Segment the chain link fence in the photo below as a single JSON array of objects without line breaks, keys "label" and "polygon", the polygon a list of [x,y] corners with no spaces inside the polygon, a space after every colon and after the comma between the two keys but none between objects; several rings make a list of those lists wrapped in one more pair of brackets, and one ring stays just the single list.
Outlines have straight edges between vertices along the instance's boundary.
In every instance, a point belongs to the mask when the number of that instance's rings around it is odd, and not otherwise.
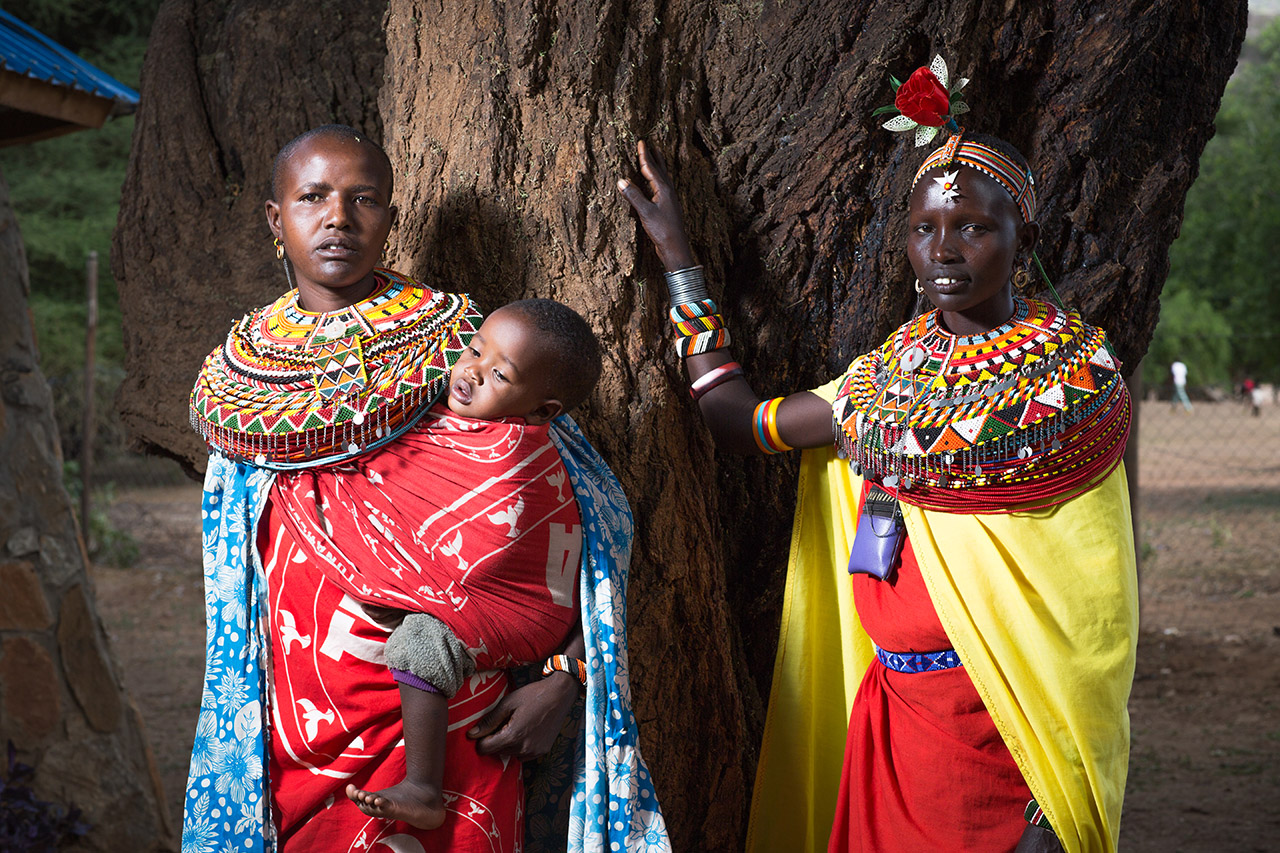
[{"label": "chain link fence", "polygon": [[1140,566],[1145,594],[1186,593],[1188,600],[1185,616],[1194,621],[1195,596],[1234,596],[1242,598],[1280,594],[1280,446],[1280,409],[1274,388],[1265,384],[1253,395],[1236,394],[1218,400],[1192,397],[1190,407],[1150,394],[1137,406],[1138,492],[1135,504]]}]

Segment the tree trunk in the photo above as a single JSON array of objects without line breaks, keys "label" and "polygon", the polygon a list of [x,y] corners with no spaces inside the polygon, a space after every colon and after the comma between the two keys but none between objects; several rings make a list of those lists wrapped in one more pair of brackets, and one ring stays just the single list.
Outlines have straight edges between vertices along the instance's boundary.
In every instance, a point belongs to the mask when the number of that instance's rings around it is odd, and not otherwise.
[{"label": "tree trunk", "polygon": [[[68,495],[62,486],[62,462],[49,387],[40,371],[28,304],[29,286],[25,254],[5,181],[0,175],[0,303],[6,307],[0,314],[0,745],[11,743],[17,748],[17,760],[36,769],[32,785],[36,799],[79,808],[92,829],[75,849],[105,853],[173,849],[174,838],[155,766],[145,740],[141,718],[120,681],[94,601],[87,562]],[[15,785],[6,762],[0,772]]]},{"label": "tree trunk", "polygon": [[[613,184],[633,172],[635,141],[646,138],[668,153],[696,250],[734,333],[735,351],[760,392],[774,394],[821,385],[910,314],[914,293],[903,247],[905,197],[922,153],[869,117],[873,107],[892,101],[888,73],[901,77],[941,52],[955,73],[970,77],[968,127],[1010,138],[1035,166],[1043,229],[1040,254],[1064,297],[1109,331],[1126,363],[1135,364],[1149,342],[1183,201],[1244,33],[1247,6],[1173,0],[1038,4],[866,2],[640,4],[530,0],[503,3],[391,0],[384,23],[387,60],[378,100],[402,212],[390,254],[395,265],[437,287],[472,291],[487,308],[524,296],[553,296],[583,311],[605,342],[605,378],[578,418],[622,479],[639,522],[630,596],[633,684],[643,739],[678,849],[740,849],[775,647],[794,483],[791,463],[717,456],[686,395],[687,382],[671,347],[658,266]],[[221,172],[192,177],[194,157],[161,146],[172,126],[197,127],[209,152],[237,147],[236,140],[282,140],[306,128],[315,92],[287,81],[330,71],[319,63],[289,67],[286,56],[252,56],[248,87],[146,105],[152,80],[197,77],[208,52],[159,50],[175,33],[158,28],[144,73],[144,99],[128,188],[138,196],[122,214],[116,261],[132,346],[126,410],[148,412],[138,437],[198,464],[196,444],[183,430],[185,397],[198,358],[221,338],[231,318],[276,293],[265,235],[249,240],[240,207],[265,197],[270,145],[245,148],[243,196],[220,210]],[[160,223],[138,217],[143,209],[174,209],[177,199],[199,211]],[[241,256],[175,250],[196,239],[215,247],[230,237]],[[309,21],[311,5],[290,0],[273,15]],[[177,316],[182,331],[167,335],[152,317]],[[298,105],[286,116],[262,109],[258,101]],[[198,10],[182,29],[206,39]],[[248,131],[253,115],[276,123]],[[215,290],[196,275],[219,275]]]}]

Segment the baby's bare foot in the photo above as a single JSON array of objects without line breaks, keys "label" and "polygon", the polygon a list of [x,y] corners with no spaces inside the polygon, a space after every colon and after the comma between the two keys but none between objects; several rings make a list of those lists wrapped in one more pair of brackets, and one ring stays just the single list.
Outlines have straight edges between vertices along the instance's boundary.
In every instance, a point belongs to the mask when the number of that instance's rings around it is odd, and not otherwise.
[{"label": "baby's bare foot", "polygon": [[366,791],[350,784],[346,788],[347,796],[366,814],[370,816],[406,822],[418,828],[428,830],[438,828],[445,820],[445,809],[439,790],[432,786],[423,785],[406,780],[383,790],[375,792]]}]

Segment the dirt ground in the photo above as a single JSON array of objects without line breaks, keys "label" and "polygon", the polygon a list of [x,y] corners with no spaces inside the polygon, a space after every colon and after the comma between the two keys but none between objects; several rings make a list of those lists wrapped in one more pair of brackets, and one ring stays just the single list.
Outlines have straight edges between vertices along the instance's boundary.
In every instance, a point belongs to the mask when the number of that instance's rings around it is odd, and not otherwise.
[{"label": "dirt ground", "polygon": [[[1174,411],[1167,403],[1145,403],[1140,420],[1141,635],[1131,709],[1133,744],[1120,850],[1224,853],[1280,850],[1280,407],[1267,407],[1257,419],[1237,404],[1198,404],[1193,412]],[[96,568],[95,575],[100,607],[129,688],[142,711],[174,818],[179,819],[189,749],[193,738],[202,675],[203,599],[198,526],[200,490],[195,484],[119,491],[110,513],[117,527],[131,532],[140,547],[139,559],[130,569]]]}]

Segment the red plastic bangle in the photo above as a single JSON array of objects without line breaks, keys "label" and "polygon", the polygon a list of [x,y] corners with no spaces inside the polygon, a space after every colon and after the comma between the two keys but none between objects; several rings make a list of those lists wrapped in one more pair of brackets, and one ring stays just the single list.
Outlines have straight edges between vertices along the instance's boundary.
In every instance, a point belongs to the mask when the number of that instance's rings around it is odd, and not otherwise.
[{"label": "red plastic bangle", "polygon": [[743,374],[743,370],[737,362],[731,361],[710,370],[700,376],[692,382],[689,393],[696,402],[709,391],[730,380]]}]

